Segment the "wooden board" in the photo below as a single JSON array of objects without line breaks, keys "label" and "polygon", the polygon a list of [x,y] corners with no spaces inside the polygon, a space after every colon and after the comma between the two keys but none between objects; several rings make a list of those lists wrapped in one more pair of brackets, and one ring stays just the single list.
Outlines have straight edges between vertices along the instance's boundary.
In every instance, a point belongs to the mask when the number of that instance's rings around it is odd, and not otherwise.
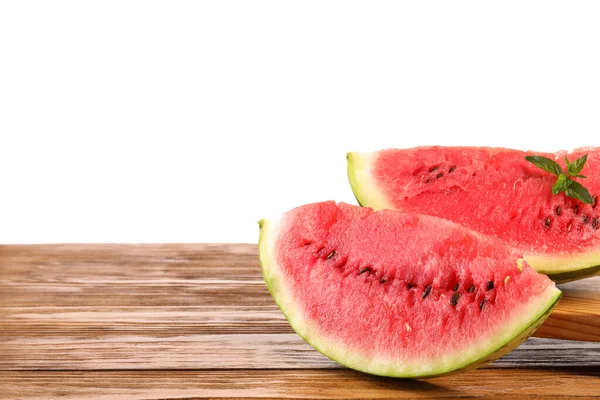
[{"label": "wooden board", "polygon": [[531,339],[518,349],[485,369],[420,382],[372,377],[343,368],[319,354],[294,334],[268,293],[261,277],[255,245],[170,245],[48,245],[0,246],[0,398],[134,399],[225,397],[287,398],[399,398],[432,397],[440,398],[483,397],[500,391],[504,398],[531,396],[600,397],[600,342],[600,314],[600,277],[563,285],[564,298],[548,321],[538,332],[539,336],[590,340],[586,341],[562,341],[540,338]]}]

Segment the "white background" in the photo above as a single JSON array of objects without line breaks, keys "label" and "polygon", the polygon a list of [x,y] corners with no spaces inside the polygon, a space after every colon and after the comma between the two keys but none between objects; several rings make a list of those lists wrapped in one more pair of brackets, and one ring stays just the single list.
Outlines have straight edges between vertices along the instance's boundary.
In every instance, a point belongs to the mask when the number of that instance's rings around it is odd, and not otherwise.
[{"label": "white background", "polygon": [[0,243],[57,242],[256,242],[258,234],[257,220],[304,203],[328,199],[355,202],[346,180],[345,153],[351,151],[432,144],[505,146],[525,149],[556,150],[600,143],[600,2],[501,2],[421,1],[417,2],[227,1],[202,2],[46,1],[0,2]]}]

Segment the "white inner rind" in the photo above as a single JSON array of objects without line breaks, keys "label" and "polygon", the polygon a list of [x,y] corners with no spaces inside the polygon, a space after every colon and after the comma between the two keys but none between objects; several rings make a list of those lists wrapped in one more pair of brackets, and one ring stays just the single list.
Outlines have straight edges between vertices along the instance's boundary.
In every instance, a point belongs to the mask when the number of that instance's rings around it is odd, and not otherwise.
[{"label": "white inner rind", "polygon": [[361,204],[377,210],[382,209],[395,208],[387,200],[383,193],[376,183],[376,181],[372,176],[371,171],[372,159],[375,157],[375,153],[351,153],[347,154],[347,172],[351,187],[357,199]]},{"label": "white inner rind", "polygon": [[350,368],[377,375],[397,377],[416,377],[433,376],[443,374],[477,365],[483,362],[487,363],[506,353],[503,349],[516,347],[532,333],[523,334],[532,325],[545,319],[562,293],[552,284],[540,295],[532,298],[519,309],[515,310],[509,325],[498,326],[495,331],[481,337],[466,348],[457,349],[453,353],[441,354],[436,359],[425,359],[417,355],[413,358],[391,359],[382,354],[374,358],[361,354],[360,350],[354,349],[344,344],[340,338],[332,337],[307,318],[301,307],[290,294],[294,292],[277,263],[278,258],[276,252],[281,221],[262,220],[259,247],[262,272],[266,283],[273,297],[294,330],[313,347],[326,356]]},{"label": "white inner rind", "polygon": [[[389,202],[384,192],[377,184],[376,179],[371,173],[373,164],[376,160],[377,153],[347,153],[347,171],[350,184],[356,198],[362,205],[378,209],[400,209]],[[573,272],[575,278],[577,271],[600,265],[600,249],[596,248],[576,253],[553,254],[549,255],[537,253],[525,254],[523,258],[537,271],[550,276],[558,274],[568,274]],[[558,282],[570,280],[568,276],[558,280]]]},{"label": "white inner rind", "polygon": [[600,265],[600,249],[593,249],[584,252],[576,253],[553,254],[551,257],[541,254],[524,254],[523,258],[528,262],[528,264],[541,273],[552,275],[552,274],[567,273],[583,269],[590,268]]}]

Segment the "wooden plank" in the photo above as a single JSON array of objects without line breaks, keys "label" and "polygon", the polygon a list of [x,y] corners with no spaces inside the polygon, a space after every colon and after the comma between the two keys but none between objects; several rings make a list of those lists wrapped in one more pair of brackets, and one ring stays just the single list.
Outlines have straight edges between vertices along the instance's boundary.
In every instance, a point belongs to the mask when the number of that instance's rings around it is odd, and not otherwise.
[{"label": "wooden plank", "polygon": [[53,244],[49,245],[0,245],[0,279],[6,279],[16,282],[64,282],[81,283],[108,280],[112,281],[153,280],[160,281],[165,279],[170,280],[221,279],[254,280],[260,279],[261,275],[256,244]]},{"label": "wooden plank", "polygon": [[274,303],[266,306],[229,305],[177,306],[151,306],[87,307],[83,306],[71,307],[0,307],[1,328],[0,337],[37,337],[41,335],[48,337],[75,336],[92,335],[96,337],[107,335],[130,334],[138,332],[144,332],[154,337],[177,336],[196,334],[262,334],[293,333],[292,329],[282,313]]},{"label": "wooden plank", "polygon": [[63,308],[70,307],[100,306],[107,308],[122,306],[156,307],[163,306],[171,307],[237,305],[242,297],[244,305],[266,306],[274,304],[262,280],[258,259],[256,245],[215,245],[205,244],[191,245],[48,245],[0,246],[0,303],[4,307],[37,307],[41,305],[50,305]]},{"label": "wooden plank", "polygon": [[515,399],[534,398],[570,399],[579,398],[600,398],[600,368],[588,368],[584,369],[550,370],[502,370],[502,374],[490,368],[421,381],[382,378],[344,369],[332,370],[311,370],[205,371],[163,371],[129,372],[116,371],[58,372],[38,371],[8,372],[0,374],[0,399],[36,400],[42,398],[60,398],[66,400],[86,399],[95,400],[229,398],[280,399],[391,399],[442,398],[446,399],[487,398]]},{"label": "wooden plank", "polygon": [[[254,323],[239,321],[226,328],[229,333],[255,332],[262,333],[291,332],[284,319],[275,308],[261,277],[256,245],[182,244],[148,245],[16,245],[0,246],[0,323],[18,333],[53,330],[78,329],[81,333],[122,328],[130,331],[132,325],[124,321],[112,326],[126,307],[132,322],[145,321],[144,328],[160,329],[160,322],[155,325],[147,322],[149,309],[160,315],[176,315],[178,311],[183,312],[180,323],[188,326],[193,325],[201,331],[210,328],[210,324],[197,323],[195,310],[185,315],[185,311],[200,307],[220,309],[225,313],[222,319],[233,318],[232,311],[243,306]],[[563,285],[564,296],[554,313],[535,335],[546,337],[600,341],[600,276]],[[79,318],[89,313],[96,313],[89,328]],[[272,315],[259,323],[255,317],[263,314],[272,309]],[[166,318],[165,331],[169,330],[168,324],[178,325]],[[65,321],[66,314],[74,317],[69,321]],[[65,311],[72,307],[72,315]],[[54,327],[55,316],[59,323]]]},{"label": "wooden plank", "polygon": [[600,342],[600,276],[598,276],[578,281],[559,285],[559,287],[563,293],[563,297],[551,315],[542,326],[538,330],[535,335],[539,337],[561,338],[565,339],[593,341]]},{"label": "wooden plank", "polygon": [[[321,355],[295,334],[227,334],[166,336],[160,337],[140,332],[102,335],[56,336],[39,334],[33,337],[5,337],[0,344],[0,370],[148,370],[167,369],[188,370],[211,369],[252,369],[339,368],[338,364]],[[520,367],[567,366],[571,367],[600,366],[600,343],[572,341],[568,342],[536,338],[528,341],[519,348],[492,365],[496,367]]]}]

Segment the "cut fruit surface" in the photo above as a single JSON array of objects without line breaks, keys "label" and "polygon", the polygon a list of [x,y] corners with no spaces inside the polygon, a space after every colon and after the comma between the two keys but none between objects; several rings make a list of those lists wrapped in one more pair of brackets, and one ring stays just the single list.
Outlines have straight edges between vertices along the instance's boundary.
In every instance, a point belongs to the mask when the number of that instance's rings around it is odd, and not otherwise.
[{"label": "cut fruit surface", "polygon": [[[377,209],[387,208],[436,216],[451,220],[482,233],[498,238],[524,256],[530,265],[538,271],[546,274],[557,282],[564,282],[600,273],[600,207],[597,202],[600,191],[600,148],[588,148],[578,149],[571,153],[561,152],[555,154],[496,148],[456,147],[420,147],[408,149],[391,149],[370,153],[348,153],[348,177],[359,204]],[[526,155],[539,155],[555,160],[565,169],[564,155],[572,161],[588,153],[587,164],[582,172],[588,179],[578,179],[593,195],[594,204],[585,204],[562,193],[553,196],[551,188],[557,177],[524,160]]]},{"label": "cut fruit surface", "polygon": [[297,207],[277,220],[261,220],[259,251],[264,279],[272,295],[294,330],[321,353],[351,368],[378,375],[401,377],[425,377],[444,374],[490,362],[516,347],[540,325],[560,298],[560,292],[546,276],[539,274],[515,256],[514,252],[499,242],[449,221],[429,216],[414,215],[388,210],[379,211],[335,202],[324,202]]}]

